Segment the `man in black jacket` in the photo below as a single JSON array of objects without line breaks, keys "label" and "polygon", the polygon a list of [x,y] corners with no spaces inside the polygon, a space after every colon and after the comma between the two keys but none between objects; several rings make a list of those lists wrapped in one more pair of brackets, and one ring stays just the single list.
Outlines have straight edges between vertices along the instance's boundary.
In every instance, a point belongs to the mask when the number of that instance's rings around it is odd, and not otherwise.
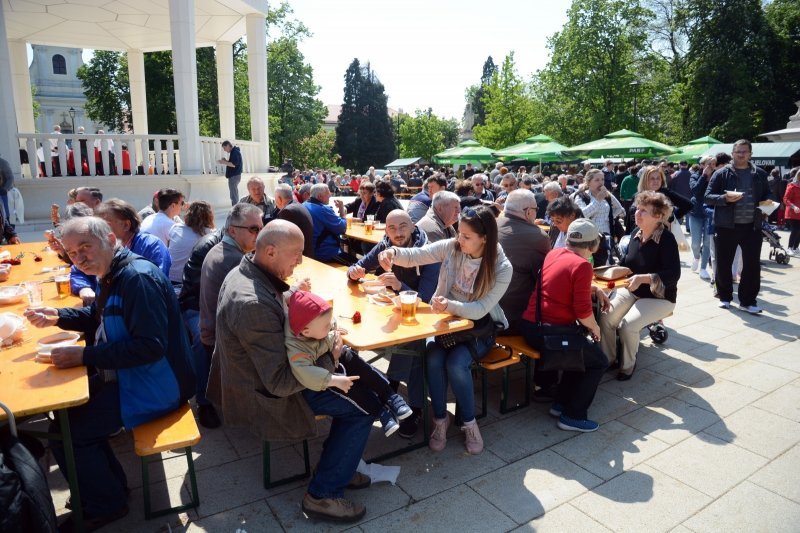
[{"label": "man in black jacket", "polygon": [[742,271],[738,294],[740,309],[752,314],[762,313],[762,309],[758,307],[756,299],[760,289],[760,253],[763,240],[761,232],[762,215],[757,205],[769,198],[769,188],[766,172],[751,163],[752,145],[748,140],[740,140],[733,144],[732,154],[733,162],[716,171],[712,176],[704,197],[705,203],[714,207],[715,243],[716,254],[715,277],[721,308],[730,309],[733,291],[733,284],[731,268],[738,245],[742,250]]}]

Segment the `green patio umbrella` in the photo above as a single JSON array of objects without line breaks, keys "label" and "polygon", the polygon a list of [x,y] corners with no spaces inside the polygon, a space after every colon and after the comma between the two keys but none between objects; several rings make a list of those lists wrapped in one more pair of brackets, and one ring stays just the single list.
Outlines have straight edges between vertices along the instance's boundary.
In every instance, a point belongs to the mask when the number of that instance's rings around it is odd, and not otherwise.
[{"label": "green patio umbrella", "polygon": [[668,156],[666,159],[670,161],[677,162],[684,160],[688,161],[690,163],[695,162],[701,155],[714,146],[722,143],[722,142],[710,136],[706,136],[690,141],[685,145],[678,148],[681,152]]},{"label": "green patio umbrella", "polygon": [[677,152],[677,148],[646,138],[641,134],[625,129],[608,134],[601,139],[568,148],[563,155],[570,157],[601,158],[647,158],[664,156]]},{"label": "green patio umbrella", "polygon": [[452,166],[465,165],[468,163],[479,164],[488,163],[498,160],[492,154],[493,150],[482,146],[477,142],[473,140],[467,140],[458,144],[457,146],[444,151],[433,156],[433,162],[437,164],[454,165]]},{"label": "green patio umbrella", "polygon": [[499,159],[507,161],[521,161],[540,162],[538,163],[560,161],[564,159],[560,153],[568,148],[548,136],[540,134],[535,136],[529,137],[522,143],[504,148],[492,153]]}]

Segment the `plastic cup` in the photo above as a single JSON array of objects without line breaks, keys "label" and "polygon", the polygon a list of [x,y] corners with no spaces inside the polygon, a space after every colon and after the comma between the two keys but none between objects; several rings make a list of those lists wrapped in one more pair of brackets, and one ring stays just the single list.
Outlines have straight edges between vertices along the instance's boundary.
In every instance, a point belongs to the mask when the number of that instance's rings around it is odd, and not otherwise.
[{"label": "plastic cup", "polygon": [[27,292],[28,300],[30,305],[41,305],[43,301],[42,285],[42,281],[28,281],[23,284],[23,286]]},{"label": "plastic cup", "polygon": [[401,319],[404,324],[412,324],[416,322],[416,317],[417,299],[418,293],[415,291],[402,291],[399,293],[401,314]]}]

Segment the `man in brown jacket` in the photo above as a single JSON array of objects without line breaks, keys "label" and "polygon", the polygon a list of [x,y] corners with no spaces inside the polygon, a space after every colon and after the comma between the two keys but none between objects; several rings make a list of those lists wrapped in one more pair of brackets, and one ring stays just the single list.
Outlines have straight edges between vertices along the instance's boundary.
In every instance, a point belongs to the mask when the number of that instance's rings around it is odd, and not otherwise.
[{"label": "man in brown jacket", "polygon": [[[332,424],[314,475],[301,504],[306,515],[328,520],[343,521],[359,521],[366,512],[364,505],[344,499],[344,487],[363,488],[370,483],[365,476],[354,476],[374,420],[342,398],[326,390],[319,392],[304,389],[292,374],[284,346],[285,316],[283,294],[289,287],[284,281],[302,261],[304,243],[303,234],[295,224],[279,219],[270,223],[259,233],[254,254],[245,254],[240,265],[227,276],[221,288],[217,311],[216,338],[207,395],[221,414],[225,425],[246,427],[261,439],[272,442],[293,441],[314,437],[316,433],[314,414],[331,416]],[[330,370],[334,370],[333,356],[319,360]]]}]

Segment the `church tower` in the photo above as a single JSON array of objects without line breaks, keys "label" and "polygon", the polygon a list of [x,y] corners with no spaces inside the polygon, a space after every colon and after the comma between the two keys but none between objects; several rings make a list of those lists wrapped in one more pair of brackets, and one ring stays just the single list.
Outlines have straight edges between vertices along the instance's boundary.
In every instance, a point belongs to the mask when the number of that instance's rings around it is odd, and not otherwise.
[{"label": "church tower", "polygon": [[74,109],[74,126],[75,130],[83,126],[87,133],[94,133],[99,126],[87,118],[84,111],[86,99],[83,92],[82,82],[77,78],[77,71],[83,64],[82,49],[32,44],[33,59],[29,69],[31,82],[36,88],[34,99],[39,103],[39,115],[36,119],[36,130],[41,133],[52,132],[55,125],[59,125],[63,134],[73,132],[73,120],[70,109]]}]

